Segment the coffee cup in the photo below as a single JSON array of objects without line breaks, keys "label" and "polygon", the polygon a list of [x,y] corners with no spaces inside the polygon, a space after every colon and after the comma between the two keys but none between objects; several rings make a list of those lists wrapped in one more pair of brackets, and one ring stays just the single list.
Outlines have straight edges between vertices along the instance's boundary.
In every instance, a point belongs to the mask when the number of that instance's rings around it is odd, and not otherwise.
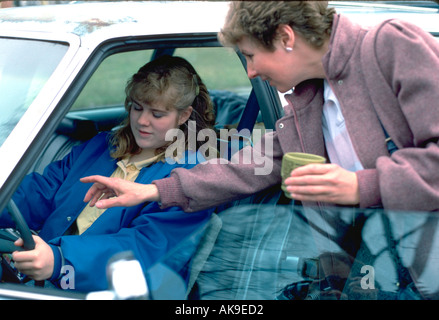
[{"label": "coffee cup", "polygon": [[282,183],[281,187],[287,197],[291,199],[290,193],[286,189],[284,182],[285,179],[289,177],[292,171],[298,167],[313,163],[325,163],[326,159],[321,156],[313,154],[296,152],[290,152],[285,154],[284,155],[282,161],[281,169]]}]

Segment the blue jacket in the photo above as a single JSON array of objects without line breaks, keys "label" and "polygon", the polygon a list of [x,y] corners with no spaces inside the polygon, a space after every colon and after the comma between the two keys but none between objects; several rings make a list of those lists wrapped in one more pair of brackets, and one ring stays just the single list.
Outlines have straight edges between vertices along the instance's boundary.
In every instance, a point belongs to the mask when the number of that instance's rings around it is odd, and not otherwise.
[{"label": "blue jacket", "polygon": [[[64,235],[87,204],[82,201],[91,184],[80,183],[79,178],[91,175],[110,176],[116,168],[117,161],[110,157],[107,133],[102,133],[85,143],[76,147],[62,160],[49,164],[42,175],[32,173],[25,178],[13,197],[31,229],[39,231],[39,236],[51,245],[55,256],[55,266],[51,281],[57,284],[64,258],[64,265],[72,266],[74,271],[74,284],[76,290],[86,292],[107,289],[106,264],[114,254],[130,250],[140,262],[145,272],[185,239],[198,232],[210,218],[211,211],[201,211],[195,214],[186,214],[178,206],[160,210],[158,203],[150,202],[132,207],[117,207],[108,209],[81,235]],[[169,176],[171,170],[177,167],[191,168],[195,165],[197,154],[187,152],[185,164],[159,162],[141,170],[136,182],[147,184],[154,180]],[[1,222],[4,227],[12,223],[8,214],[2,214]],[[192,240],[193,245],[181,263],[187,263],[197,244]],[[185,277],[182,267],[181,274]]]}]

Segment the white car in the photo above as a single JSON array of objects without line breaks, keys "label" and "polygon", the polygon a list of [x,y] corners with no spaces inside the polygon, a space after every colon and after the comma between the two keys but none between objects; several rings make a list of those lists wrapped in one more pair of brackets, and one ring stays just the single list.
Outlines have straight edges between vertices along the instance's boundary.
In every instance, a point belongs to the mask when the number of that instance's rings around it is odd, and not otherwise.
[{"label": "white car", "polygon": [[[228,10],[228,3],[220,1],[180,1],[158,2],[149,1],[103,2],[82,1],[65,4],[0,9],[0,194],[0,209],[12,208],[9,200],[25,175],[32,171],[40,172],[50,162],[60,159],[75,145],[89,139],[99,132],[113,129],[124,115],[124,87],[127,80],[141,65],[163,54],[182,56],[194,65],[209,89],[217,111],[217,129],[233,125],[241,129],[275,130],[275,121],[283,115],[282,98],[275,89],[260,79],[249,80],[246,75],[245,61],[239,52],[220,46],[217,36]],[[214,235],[210,242],[203,243],[190,268],[192,277],[188,287],[182,282],[180,290],[157,285],[147,271],[142,272],[148,284],[148,297],[154,299],[188,298],[213,299],[260,299],[324,297],[320,291],[331,287],[318,271],[321,267],[323,251],[313,241],[321,241],[356,260],[359,245],[367,242],[369,254],[379,256],[386,250],[388,244],[381,242],[375,246],[375,238],[349,238],[353,221],[365,228],[381,216],[380,212],[357,213],[353,218],[344,211],[336,212],[332,221],[313,221],[297,208],[293,217],[290,206],[277,206],[278,214],[274,216],[272,206],[247,207],[243,204],[265,203],[266,193],[233,205],[234,215],[227,215],[218,209],[219,222],[210,226],[205,236]],[[396,4],[352,1],[331,2],[338,12],[348,14],[360,23],[371,24],[394,17],[412,21],[439,38],[438,6],[429,2],[412,3],[406,0]],[[371,290],[356,298],[370,297],[379,289],[393,297],[398,288],[394,281],[396,274],[389,257],[379,265],[370,264],[374,269],[365,269],[365,276],[374,270],[375,281],[362,283]],[[7,298],[39,299],[48,298],[88,298],[88,293],[72,294],[64,290],[55,291],[3,283],[0,287],[0,296]],[[407,214],[405,219],[414,223],[398,231],[411,241],[422,233],[425,220],[431,224],[438,222],[434,216]],[[432,258],[424,256],[425,267],[439,279],[436,265],[430,265]],[[337,241],[341,228],[349,246],[340,248]],[[175,256],[171,255],[151,270],[171,264]],[[16,226],[22,234],[28,233],[26,223],[20,220]],[[439,291],[439,285],[437,280],[429,282],[431,292]],[[297,296],[283,294],[290,283]],[[0,248],[12,246],[5,234]],[[410,259],[418,252],[413,249],[403,257]],[[430,251],[438,262],[437,246]],[[93,297],[122,297],[114,293]],[[318,294],[311,293],[311,286],[319,287]],[[179,282],[170,270],[173,283]],[[234,223],[239,215],[241,220],[239,224]],[[403,244],[399,238],[395,245]],[[251,143],[248,136],[244,143]],[[298,290],[306,287],[307,292]]]}]

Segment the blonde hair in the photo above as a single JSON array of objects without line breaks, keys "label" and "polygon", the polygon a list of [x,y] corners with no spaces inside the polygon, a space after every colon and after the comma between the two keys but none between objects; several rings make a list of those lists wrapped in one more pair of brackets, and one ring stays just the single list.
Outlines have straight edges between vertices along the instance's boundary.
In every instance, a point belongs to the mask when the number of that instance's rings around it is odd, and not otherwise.
[{"label": "blonde hair", "polygon": [[[120,159],[128,155],[133,155],[141,152],[141,148],[136,143],[129,123],[131,108],[133,100],[147,104],[152,104],[158,101],[163,102],[168,110],[176,109],[178,112],[182,112],[190,106],[192,106],[193,110],[188,121],[193,120],[196,124],[196,131],[208,128],[213,128],[215,116],[214,116],[213,105],[206,87],[193,67],[188,61],[183,58],[165,55],[158,58],[144,65],[131,78],[128,82],[125,90],[126,94],[125,104],[125,108],[128,112],[128,116],[123,122],[120,128],[113,133],[111,140],[111,144],[113,148],[111,154],[113,158]],[[186,123],[179,127],[184,132],[187,146],[188,128]],[[155,151],[156,155],[163,153],[171,142]],[[202,143],[197,141],[196,148],[198,150]]]},{"label": "blonde hair", "polygon": [[282,24],[288,25],[305,39],[310,44],[316,48],[320,48],[331,33],[334,14],[336,13],[334,8],[328,8],[328,1],[235,1],[231,3],[225,23],[218,36],[221,43],[225,46],[235,46],[245,35],[255,40],[266,49],[270,51],[274,50],[273,41],[276,39],[278,26]]}]

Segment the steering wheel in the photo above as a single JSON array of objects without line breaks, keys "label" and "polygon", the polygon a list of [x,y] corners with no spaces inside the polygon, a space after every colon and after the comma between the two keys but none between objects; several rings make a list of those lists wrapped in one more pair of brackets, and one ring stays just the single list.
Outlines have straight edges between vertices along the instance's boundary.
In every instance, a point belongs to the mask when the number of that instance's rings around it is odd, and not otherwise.
[{"label": "steering wheel", "polygon": [[[11,198],[7,206],[8,211],[16,225],[16,229],[19,233],[19,235],[15,235],[7,230],[0,230],[0,253],[11,253],[15,251],[31,250],[35,248],[35,243],[33,239],[32,234],[19,209],[12,198]],[[14,245],[14,243],[19,237],[23,238],[24,247],[19,247]]]}]

